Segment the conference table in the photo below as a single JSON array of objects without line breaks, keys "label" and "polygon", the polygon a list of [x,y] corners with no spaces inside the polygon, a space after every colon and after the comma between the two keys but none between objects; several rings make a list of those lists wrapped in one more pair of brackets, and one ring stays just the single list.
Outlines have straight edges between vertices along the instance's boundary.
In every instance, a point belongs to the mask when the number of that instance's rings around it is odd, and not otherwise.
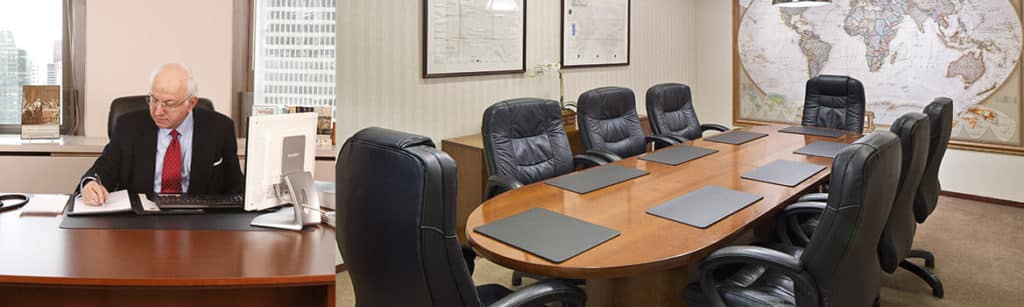
[{"label": "conference table", "polygon": [[335,230],[327,225],[308,226],[301,232],[275,230],[261,231],[60,229],[62,216],[20,216],[21,209],[0,211],[0,306],[334,306],[335,258]]},{"label": "conference table", "polygon": [[[775,215],[785,206],[807,190],[817,187],[827,179],[831,170],[831,158],[797,155],[793,151],[816,141],[851,143],[860,138],[859,134],[849,133],[837,138],[832,138],[777,132],[784,126],[756,126],[737,129],[765,133],[769,135],[737,146],[698,139],[684,144],[719,150],[713,154],[675,166],[642,160],[637,157],[627,158],[613,163],[622,166],[646,171],[650,174],[584,194],[579,194],[539,182],[501,194],[483,203],[469,215],[466,230],[469,241],[478,254],[497,264],[514,270],[545,276],[586,280],[587,306],[684,306],[683,289],[689,281],[687,269],[715,250],[728,245],[742,234],[755,228],[763,229],[774,224]],[[561,263],[556,264],[473,231],[477,227],[532,209],[541,208],[619,231],[620,235]],[[756,194],[764,198],[703,229],[647,214],[646,210],[688,193],[710,185]],[[793,187],[742,179],[741,175],[778,159],[825,165],[826,169]]]}]

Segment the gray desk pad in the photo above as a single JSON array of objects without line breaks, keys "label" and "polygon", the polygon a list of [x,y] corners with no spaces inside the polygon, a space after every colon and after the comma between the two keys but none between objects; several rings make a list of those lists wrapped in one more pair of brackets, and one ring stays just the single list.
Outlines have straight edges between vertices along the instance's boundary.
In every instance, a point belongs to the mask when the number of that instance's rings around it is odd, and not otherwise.
[{"label": "gray desk pad", "polygon": [[844,130],[822,128],[818,127],[796,126],[792,126],[779,130],[779,132],[798,134],[810,135],[827,137],[834,138],[839,137],[844,135],[848,132]]},{"label": "gray desk pad", "polygon": [[677,165],[718,152],[718,150],[691,146],[675,146],[660,150],[643,156],[638,159],[673,165]]},{"label": "gray desk pad", "polygon": [[123,213],[108,215],[82,216],[64,216],[60,228],[64,229],[142,229],[165,230],[226,230],[231,231],[254,230],[266,231],[272,229],[248,226],[254,217],[267,212],[206,212],[201,214],[181,215],[137,215],[133,213]]},{"label": "gray desk pad", "polygon": [[823,141],[818,141],[807,145],[793,152],[793,153],[814,156],[829,158],[834,158],[841,150],[850,145],[851,144]]},{"label": "gray desk pad", "polygon": [[474,231],[542,258],[555,263],[560,263],[595,247],[619,235],[618,231],[540,208],[534,208],[527,211],[474,228]]},{"label": "gray desk pad", "polygon": [[792,187],[797,185],[813,175],[825,169],[827,166],[779,159],[769,163],[741,176],[741,178],[781,185]]},{"label": "gray desk pad", "polygon": [[648,172],[644,171],[612,164],[605,165],[593,168],[545,181],[546,184],[568,190],[576,193],[583,194],[648,174]]},{"label": "gray desk pad", "polygon": [[646,210],[646,213],[700,228],[706,228],[724,218],[749,205],[761,200],[764,196],[713,186],[706,186],[697,190],[669,201],[657,207]]},{"label": "gray desk pad", "polygon": [[743,131],[729,131],[731,132],[722,133],[705,138],[703,139],[707,141],[737,145],[741,144],[761,138],[766,136],[769,134],[755,132]]}]

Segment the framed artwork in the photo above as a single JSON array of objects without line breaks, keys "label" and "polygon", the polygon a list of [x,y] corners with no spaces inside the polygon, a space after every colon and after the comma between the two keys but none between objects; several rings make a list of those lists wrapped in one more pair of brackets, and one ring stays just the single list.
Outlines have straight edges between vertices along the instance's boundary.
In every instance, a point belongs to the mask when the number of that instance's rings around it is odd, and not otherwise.
[{"label": "framed artwork", "polygon": [[561,62],[563,67],[608,66],[629,64],[630,50],[630,0],[562,0],[561,37]]},{"label": "framed artwork", "polygon": [[526,0],[424,0],[423,19],[423,56],[422,61],[424,78],[448,77],[508,73],[525,73],[526,15]]},{"label": "framed artwork", "polygon": [[59,131],[61,111],[61,93],[60,86],[56,85],[25,85],[23,88],[23,99],[21,111],[21,135],[22,139],[52,139],[59,138]]},{"label": "framed artwork", "polygon": [[[936,97],[950,97],[955,104],[950,148],[1024,155],[1024,110],[1022,106],[1022,71],[1020,63],[1022,51],[1021,0],[973,0],[970,5],[958,6],[948,11],[923,11],[911,0],[897,0],[874,3],[859,1],[835,1],[826,9],[809,8],[800,10],[780,9],[771,6],[771,0],[733,0],[734,25],[733,96],[734,124],[749,125],[769,123],[798,124],[801,120],[806,80],[821,74],[847,75],[859,80],[864,84],[867,110],[875,114],[874,125],[886,130],[896,118],[908,112],[920,112]],[[877,12],[891,12],[899,18],[888,18]]]}]

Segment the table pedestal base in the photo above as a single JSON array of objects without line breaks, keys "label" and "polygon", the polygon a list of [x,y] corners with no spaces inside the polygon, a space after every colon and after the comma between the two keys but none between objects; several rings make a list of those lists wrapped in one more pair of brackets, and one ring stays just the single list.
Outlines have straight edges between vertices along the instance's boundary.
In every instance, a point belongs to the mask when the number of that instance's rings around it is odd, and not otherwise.
[{"label": "table pedestal base", "polygon": [[634,306],[665,307],[679,307],[686,306],[682,293],[689,280],[686,266],[670,270],[654,272],[638,275],[612,279],[592,279],[586,281],[587,307]]}]

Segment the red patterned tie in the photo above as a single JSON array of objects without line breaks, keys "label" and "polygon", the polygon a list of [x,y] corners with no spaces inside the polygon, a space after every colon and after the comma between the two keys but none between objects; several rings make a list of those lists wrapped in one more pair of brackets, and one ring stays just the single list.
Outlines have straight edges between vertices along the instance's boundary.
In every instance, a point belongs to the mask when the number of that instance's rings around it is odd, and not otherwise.
[{"label": "red patterned tie", "polygon": [[182,193],[181,178],[182,163],[180,145],[178,139],[178,133],[175,129],[171,131],[172,140],[165,152],[161,177],[161,193]]}]

